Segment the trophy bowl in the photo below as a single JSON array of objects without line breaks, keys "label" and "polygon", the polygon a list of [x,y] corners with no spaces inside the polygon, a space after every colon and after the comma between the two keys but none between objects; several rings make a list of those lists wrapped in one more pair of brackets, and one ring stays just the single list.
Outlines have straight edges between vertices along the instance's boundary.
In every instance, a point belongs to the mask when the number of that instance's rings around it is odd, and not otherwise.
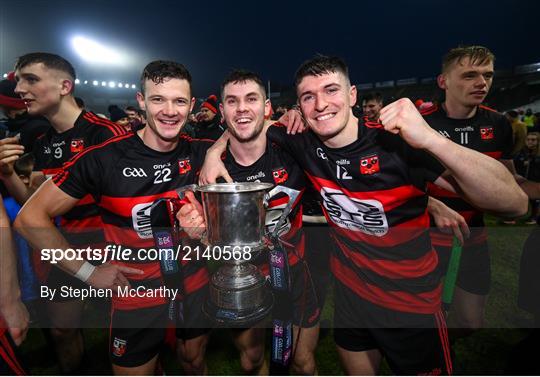
[{"label": "trophy bowl", "polygon": [[255,252],[264,248],[265,224],[265,194],[273,185],[266,183],[248,183],[224,183],[199,186],[196,190],[201,193],[205,220],[207,227],[207,233],[203,242],[208,245],[222,247],[226,246],[233,247],[248,247]]}]

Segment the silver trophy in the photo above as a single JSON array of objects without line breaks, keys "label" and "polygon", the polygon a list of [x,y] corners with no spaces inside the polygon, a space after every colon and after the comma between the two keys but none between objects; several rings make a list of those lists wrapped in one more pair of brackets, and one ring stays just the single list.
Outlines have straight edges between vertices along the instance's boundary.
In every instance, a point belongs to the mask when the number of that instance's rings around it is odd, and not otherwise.
[{"label": "silver trophy", "polygon": [[[272,185],[265,183],[234,183],[230,184],[211,184],[195,188],[201,193],[207,232],[203,242],[215,252],[222,253],[222,264],[212,276],[209,289],[210,293],[209,298],[203,307],[203,312],[218,324],[231,327],[242,326],[249,327],[259,322],[267,316],[273,306],[273,297],[265,278],[256,266],[250,263],[265,246],[265,196]],[[231,258],[225,258],[225,251],[232,252]]]}]

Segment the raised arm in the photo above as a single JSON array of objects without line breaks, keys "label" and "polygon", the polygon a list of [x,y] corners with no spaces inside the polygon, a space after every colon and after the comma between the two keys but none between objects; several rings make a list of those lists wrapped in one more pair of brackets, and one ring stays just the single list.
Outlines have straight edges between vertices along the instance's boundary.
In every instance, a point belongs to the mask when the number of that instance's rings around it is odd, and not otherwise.
[{"label": "raised arm", "polygon": [[428,125],[410,100],[403,98],[387,106],[381,110],[380,119],[386,131],[400,135],[411,147],[425,150],[439,160],[449,171],[450,177],[439,177],[434,183],[458,193],[463,196],[472,204],[483,210],[503,216],[516,217],[524,215],[527,211],[528,205],[527,196],[519,187],[509,171],[497,160],[470,149],[461,146],[442,136]]}]

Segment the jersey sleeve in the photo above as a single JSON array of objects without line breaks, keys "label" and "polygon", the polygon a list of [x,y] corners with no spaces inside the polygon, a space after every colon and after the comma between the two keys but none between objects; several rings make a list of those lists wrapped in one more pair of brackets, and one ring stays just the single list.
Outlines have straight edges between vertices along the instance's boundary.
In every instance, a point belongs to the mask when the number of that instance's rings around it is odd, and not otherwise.
[{"label": "jersey sleeve", "polygon": [[420,188],[423,188],[427,182],[434,182],[446,169],[437,159],[424,150],[414,148],[407,144],[400,136],[385,132],[380,135],[380,143],[390,150],[396,150],[400,158],[404,160],[408,167],[412,179],[416,186]]},{"label": "jersey sleeve", "polygon": [[63,169],[53,177],[53,183],[67,194],[75,198],[80,199],[89,194],[94,194],[101,191],[99,189],[104,174],[107,168],[100,159],[96,151],[90,151],[79,155],[64,165]]},{"label": "jersey sleeve", "polygon": [[302,133],[294,135],[287,134],[287,130],[285,126],[279,123],[275,123],[269,127],[267,131],[267,136],[268,140],[276,144],[291,155],[295,160],[300,162],[303,161],[303,152],[309,143],[306,143],[308,131],[305,131]]},{"label": "jersey sleeve", "polygon": [[294,152],[295,149],[293,144],[293,138],[291,135],[287,135],[287,128],[280,123],[274,123],[269,127],[267,133],[266,131],[266,136],[271,142],[275,143],[292,155],[296,158],[296,154]]},{"label": "jersey sleeve", "polygon": [[96,128],[96,132],[94,134],[92,142],[91,140],[91,145],[95,145],[100,144],[114,137],[127,134],[127,132],[122,126],[114,124],[103,125],[97,126],[100,128]]},{"label": "jersey sleeve", "polygon": [[402,140],[404,151],[404,155],[409,166],[414,179],[419,181],[420,185],[426,182],[434,182],[446,169],[443,164],[430,154],[424,150],[412,148],[412,147]]},{"label": "jersey sleeve", "polygon": [[428,153],[422,150],[418,150],[414,149],[412,153],[411,161],[414,166],[422,170],[425,181],[429,182],[433,182],[439,178],[443,173],[446,169],[438,160]]}]

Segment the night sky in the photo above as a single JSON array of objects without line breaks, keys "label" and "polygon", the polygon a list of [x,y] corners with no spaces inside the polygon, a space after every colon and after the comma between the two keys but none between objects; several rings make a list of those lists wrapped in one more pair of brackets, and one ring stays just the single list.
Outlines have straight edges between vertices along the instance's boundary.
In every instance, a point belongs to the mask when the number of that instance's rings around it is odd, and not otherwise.
[{"label": "night sky", "polygon": [[[154,59],[171,59],[184,63],[192,73],[196,96],[204,96],[211,92],[216,92],[223,77],[231,68],[245,68],[258,72],[275,87],[291,84],[294,71],[301,62],[317,53],[341,56],[349,64],[352,82],[359,83],[406,78],[432,76],[438,73],[441,57],[446,50],[459,44],[480,44],[488,46],[497,55],[496,68],[510,68],[515,65],[540,62],[540,1],[424,1],[298,1],[174,1],[156,0],[134,1],[0,0],[0,69],[2,73],[11,70],[17,56],[34,51],[57,52],[73,63],[81,79],[118,80],[136,82],[144,65]],[[121,67],[93,66],[81,60],[71,47],[70,39],[78,34],[114,47],[116,51],[129,56],[128,63]]]}]

